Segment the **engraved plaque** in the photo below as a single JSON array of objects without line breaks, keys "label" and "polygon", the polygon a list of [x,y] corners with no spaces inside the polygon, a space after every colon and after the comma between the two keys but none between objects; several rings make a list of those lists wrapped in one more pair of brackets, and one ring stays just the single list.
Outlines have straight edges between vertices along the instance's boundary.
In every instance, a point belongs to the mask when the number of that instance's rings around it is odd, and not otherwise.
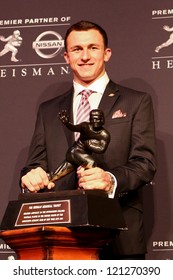
[{"label": "engraved plaque", "polygon": [[54,201],[50,201],[23,203],[21,206],[18,216],[16,220],[15,227],[20,226],[30,226],[48,224],[57,224],[70,223],[71,221],[70,200],[59,200]]}]

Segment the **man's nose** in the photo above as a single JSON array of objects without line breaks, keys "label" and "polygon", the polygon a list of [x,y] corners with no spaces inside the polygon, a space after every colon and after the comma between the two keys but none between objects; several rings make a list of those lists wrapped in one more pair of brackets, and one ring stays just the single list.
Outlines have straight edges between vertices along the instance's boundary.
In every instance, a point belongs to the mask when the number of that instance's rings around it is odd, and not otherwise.
[{"label": "man's nose", "polygon": [[81,59],[85,60],[89,60],[90,58],[90,51],[88,49],[84,49],[82,52]]}]

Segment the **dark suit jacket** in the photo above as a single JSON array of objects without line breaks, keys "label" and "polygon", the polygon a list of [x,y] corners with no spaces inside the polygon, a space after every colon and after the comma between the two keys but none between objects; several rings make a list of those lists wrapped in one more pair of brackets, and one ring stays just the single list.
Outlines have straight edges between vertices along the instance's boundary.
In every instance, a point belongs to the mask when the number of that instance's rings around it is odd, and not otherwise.
[{"label": "dark suit jacket", "polygon": [[[105,128],[111,133],[111,140],[108,149],[104,154],[94,155],[100,167],[114,174],[118,183],[116,193],[120,202],[127,226],[129,231],[122,232],[115,240],[113,247],[114,253],[127,254],[140,254],[146,252],[146,245],[144,239],[142,211],[142,206],[140,202],[138,192],[139,188],[150,182],[152,180],[156,170],[154,120],[152,103],[151,98],[148,94],[120,86],[110,81],[106,88],[105,92],[99,106],[103,111],[105,115]],[[65,158],[65,154],[67,150],[72,144],[74,140],[73,133],[64,126],[59,120],[57,116],[61,110],[66,109],[70,116],[72,122],[72,106],[73,88],[71,90],[62,95],[41,104],[39,110],[35,130],[30,148],[29,155],[26,166],[21,172],[21,176],[31,169],[41,165],[47,172],[55,170]],[[60,180],[56,184],[56,189],[64,190],[65,189],[76,189],[75,174],[71,173]],[[121,111],[124,115],[123,116],[116,114]],[[118,117],[112,118],[113,114]]]}]

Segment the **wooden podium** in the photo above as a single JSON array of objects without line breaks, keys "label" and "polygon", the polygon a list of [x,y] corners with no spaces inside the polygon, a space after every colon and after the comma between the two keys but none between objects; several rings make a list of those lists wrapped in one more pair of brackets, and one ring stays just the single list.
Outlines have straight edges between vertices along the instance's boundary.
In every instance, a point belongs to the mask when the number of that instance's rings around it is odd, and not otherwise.
[{"label": "wooden podium", "polygon": [[84,228],[79,227],[71,229],[66,227],[52,226],[43,226],[39,227],[35,227],[20,229],[9,230],[1,232],[0,237],[16,252],[18,260],[94,260],[98,259],[98,253],[101,247],[107,242],[111,239],[111,235],[110,231],[106,229],[94,228],[90,227]]},{"label": "wooden podium", "polygon": [[17,201],[12,201],[8,204],[1,226],[0,237],[16,252],[18,260],[94,260],[98,259],[99,250],[114,237],[121,230],[127,229],[124,221],[118,201],[109,198],[102,192],[98,191],[62,191],[57,193],[29,194],[22,194]]}]

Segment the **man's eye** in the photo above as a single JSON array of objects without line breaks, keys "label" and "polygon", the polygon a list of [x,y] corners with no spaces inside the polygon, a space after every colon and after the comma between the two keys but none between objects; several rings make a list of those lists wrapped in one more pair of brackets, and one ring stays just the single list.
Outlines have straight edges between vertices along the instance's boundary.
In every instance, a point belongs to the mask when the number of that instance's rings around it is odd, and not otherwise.
[{"label": "man's eye", "polygon": [[79,48],[76,48],[72,51],[77,52],[78,52],[82,49]]},{"label": "man's eye", "polygon": [[96,46],[92,46],[91,49],[93,50],[98,49]]}]

